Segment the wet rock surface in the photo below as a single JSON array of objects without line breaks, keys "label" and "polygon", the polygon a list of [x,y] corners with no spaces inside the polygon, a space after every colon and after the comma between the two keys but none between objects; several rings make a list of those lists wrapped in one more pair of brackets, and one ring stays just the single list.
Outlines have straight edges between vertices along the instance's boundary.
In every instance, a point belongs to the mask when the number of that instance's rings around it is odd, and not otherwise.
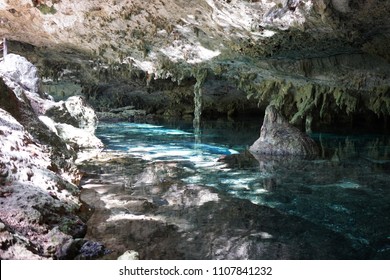
[{"label": "wet rock surface", "polygon": [[319,151],[318,147],[315,141],[295,127],[291,125],[273,105],[269,105],[266,109],[263,123],[259,139],[249,148],[251,152],[257,154],[274,155],[281,156],[286,155],[309,156],[314,156],[318,155]]},{"label": "wet rock surface", "polygon": [[98,158],[82,166],[87,174],[83,181],[82,200],[93,207],[93,213],[88,222],[87,238],[101,242],[112,252],[104,256],[105,259],[115,259],[130,249],[139,252],[139,259],[359,259],[365,257],[365,252],[355,250],[350,242],[341,235],[300,218],[283,213],[271,208],[253,204],[247,200],[237,199],[219,191],[202,186],[185,184],[177,178],[181,172],[186,172],[178,162],[149,163],[121,154],[104,153]]}]

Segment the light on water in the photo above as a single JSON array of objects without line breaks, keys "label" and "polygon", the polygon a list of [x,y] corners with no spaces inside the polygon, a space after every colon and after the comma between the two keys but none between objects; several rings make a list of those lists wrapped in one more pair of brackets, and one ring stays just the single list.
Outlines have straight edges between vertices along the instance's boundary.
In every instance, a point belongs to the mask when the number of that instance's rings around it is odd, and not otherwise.
[{"label": "light on water", "polygon": [[[390,228],[390,138],[386,136],[359,135],[349,136],[326,134],[312,134],[321,148],[321,156],[314,159],[249,159],[244,152],[247,146],[253,143],[258,135],[258,131],[231,129],[223,130],[217,126],[206,129],[195,135],[191,125],[183,125],[178,127],[144,124],[122,123],[103,124],[98,127],[97,134],[103,141],[108,149],[125,151],[134,156],[150,161],[175,161],[182,165],[181,179],[185,184],[205,186],[203,188],[215,188],[231,196],[248,200],[255,204],[275,208],[288,215],[297,216],[317,225],[341,234],[350,239],[358,250],[368,242],[372,246],[379,246],[383,250],[390,250],[389,238]],[[227,160],[220,160],[226,156]]]}]

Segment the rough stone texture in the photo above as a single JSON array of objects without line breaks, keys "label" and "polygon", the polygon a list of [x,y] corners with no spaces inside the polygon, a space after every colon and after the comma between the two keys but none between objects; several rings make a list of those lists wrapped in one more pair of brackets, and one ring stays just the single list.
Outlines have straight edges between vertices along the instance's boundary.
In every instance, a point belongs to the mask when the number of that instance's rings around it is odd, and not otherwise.
[{"label": "rough stone texture", "polygon": [[[1,184],[0,201],[0,219],[9,228],[6,233],[1,233],[2,237],[7,236],[16,240],[1,248],[0,255],[1,259],[10,259],[59,258],[60,250],[65,240],[72,239],[71,228],[81,222],[76,215],[80,203],[78,199],[79,190],[76,186],[62,177],[61,171],[55,172],[50,157],[50,152],[27,132],[22,125],[18,122],[6,111],[0,108],[0,161],[3,175]],[[62,239],[58,234],[52,235],[49,231],[56,226],[60,227]],[[72,177],[71,171],[65,177]]]},{"label": "rough stone texture", "polygon": [[[210,103],[210,111],[226,113],[251,111],[259,104],[262,110],[271,102],[276,102],[284,109],[286,117],[298,123],[308,115],[312,115],[314,124],[328,124],[368,118],[370,123],[384,123],[390,111],[389,87],[390,83],[389,28],[388,13],[390,2],[381,0],[318,0],[271,1],[223,0],[195,0],[190,2],[183,0],[142,1],[111,0],[103,2],[95,0],[81,1],[76,8],[71,0],[52,1],[48,0],[43,2],[21,1],[8,1],[0,7],[0,33],[12,40],[8,51],[22,53],[36,64],[53,91],[57,82],[59,93],[80,93],[80,89],[70,85],[68,90],[62,85],[77,83],[81,85],[86,96],[100,98],[91,101],[107,111],[113,107],[136,105],[136,109],[147,109],[155,113],[159,108],[161,114],[175,115],[175,102],[169,103],[170,98],[178,102],[177,110],[180,116],[193,114],[191,102],[200,69],[208,69],[204,88],[213,88],[215,97]],[[217,101],[234,90],[237,94],[230,104]],[[151,106],[143,106],[151,99],[158,109]],[[129,92],[137,91],[137,95],[129,96]],[[217,85],[229,83],[229,88]],[[171,87],[163,87],[161,81]],[[113,95],[117,88],[121,92]]]},{"label": "rough stone texture", "polygon": [[79,128],[74,127],[71,125],[60,123],[55,126],[59,136],[66,142],[72,144],[76,145],[77,150],[82,149],[90,148],[91,149],[96,149],[103,148],[104,146],[100,139],[99,139],[94,135],[83,130]]},{"label": "rough stone texture", "polygon": [[288,122],[275,107],[274,105],[270,105],[266,108],[264,120],[261,130],[260,136],[249,149],[252,152],[256,154],[277,155],[291,155],[310,156],[317,155],[319,151],[317,145],[313,139],[303,133],[298,129],[290,124]]},{"label": "rough stone texture", "polygon": [[132,250],[129,250],[125,252],[125,253],[118,257],[118,260],[139,260],[139,254],[136,252]]},{"label": "rough stone texture", "polygon": [[[75,254],[69,250],[75,239],[85,236],[86,230],[86,225],[78,216],[80,206],[78,185],[81,178],[81,174],[74,164],[76,153],[56,133],[49,130],[39,118],[54,102],[50,99],[43,99],[32,85],[39,84],[39,78],[36,71],[29,73],[27,69],[35,69],[25,58],[9,55],[17,61],[13,68],[14,72],[5,67],[7,61],[0,62],[0,203],[0,223],[1,227],[0,234],[0,259],[57,259],[70,258]],[[86,135],[81,129],[77,128],[77,138]],[[94,138],[88,138],[89,146],[93,142]]]},{"label": "rough stone texture", "polygon": [[25,89],[32,92],[39,92],[39,81],[37,68],[30,62],[26,58],[19,55],[10,54],[6,56],[6,57],[1,65],[0,71],[3,75],[8,77],[12,80],[20,85]]},{"label": "rough stone texture", "polygon": [[97,124],[97,117],[93,109],[87,104],[82,96],[71,96],[66,101],[55,103],[52,107],[47,109],[46,115],[52,118],[55,122],[60,123],[66,123],[78,128],[85,130],[93,134],[95,131]]}]

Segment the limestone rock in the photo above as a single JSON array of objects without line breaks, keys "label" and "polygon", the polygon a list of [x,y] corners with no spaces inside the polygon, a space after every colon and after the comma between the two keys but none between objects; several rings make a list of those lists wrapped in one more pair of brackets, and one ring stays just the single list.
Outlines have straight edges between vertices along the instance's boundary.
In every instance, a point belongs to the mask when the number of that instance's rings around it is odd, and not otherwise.
[{"label": "limestone rock", "polygon": [[126,251],[123,255],[122,255],[118,257],[118,260],[139,260],[139,256],[138,252],[131,250]]},{"label": "limestone rock", "polygon": [[318,154],[318,147],[314,140],[309,137],[298,129],[290,124],[288,122],[275,107],[274,105],[269,105],[266,109],[264,120],[261,130],[260,136],[250,148],[250,151],[256,154],[279,155],[291,155],[310,156]]},{"label": "limestone rock", "polygon": [[[83,237],[85,233],[85,224],[78,218],[77,213],[80,206],[78,187],[74,184],[80,174],[74,164],[74,153],[65,142],[68,138],[60,138],[61,130],[67,124],[59,124],[41,115],[46,109],[55,103],[51,100],[42,98],[38,91],[39,79],[37,75],[35,66],[23,58],[18,56],[9,55],[0,64],[0,205],[0,259],[47,259],[70,258],[69,253],[63,249],[74,243],[72,239]],[[100,141],[90,132],[69,125],[69,131],[91,145],[101,145]],[[69,106],[74,115],[80,119],[85,115],[89,116],[93,115],[77,109],[84,108],[76,98]],[[15,65],[8,65],[9,61],[15,61]],[[48,127],[43,124],[45,120],[49,125]]]},{"label": "limestone rock", "polygon": [[55,126],[59,136],[67,142],[67,143],[72,144],[76,144],[76,148],[82,148],[80,149],[91,148],[103,148],[103,144],[100,139],[99,140],[96,136],[89,132],[79,128],[75,127],[74,126],[62,123],[59,123],[55,125]]},{"label": "limestone rock", "polygon": [[[68,232],[76,234],[73,230],[81,223],[75,214],[79,206],[78,194],[80,190],[74,185],[65,179],[72,176],[64,171],[52,171],[52,153],[43,145],[39,144],[37,139],[30,135],[22,125],[5,110],[0,109],[0,165],[3,175],[0,197],[0,219],[6,226],[9,233],[3,231],[0,238],[2,245],[0,252],[0,259],[25,259],[48,258],[58,258],[62,243],[57,242],[63,234],[58,232],[46,237],[46,234],[53,226],[67,224],[61,229],[72,229]],[[72,239],[70,235],[66,233],[67,239]]]},{"label": "limestone rock", "polygon": [[39,92],[39,80],[37,68],[30,62],[26,58],[19,55],[13,54],[8,54],[0,66],[0,72],[5,76],[9,78],[16,83],[20,84],[23,88],[29,91],[34,92]]},{"label": "limestone rock", "polygon": [[[165,115],[179,117],[191,115],[193,106],[188,100],[192,97],[196,67],[205,68],[209,74],[201,90],[207,96],[208,81],[221,81],[222,85],[214,91],[216,98],[209,102],[205,98],[204,111],[232,114],[246,113],[260,102],[261,108],[276,97],[293,108],[302,107],[322,113],[313,116],[315,125],[320,120],[330,124],[334,121],[328,117],[333,115],[338,122],[342,119],[334,113],[346,113],[345,122],[354,118],[350,113],[358,114],[367,119],[367,112],[386,118],[390,113],[389,90],[389,41],[388,15],[390,1],[378,0],[274,0],[241,1],[207,0],[186,1],[182,0],[148,1],[109,1],[88,0],[79,2],[76,11],[72,0],[48,1],[43,5],[35,6],[22,1],[7,1],[0,8],[0,31],[7,36],[10,52],[18,52],[34,60],[45,78],[46,88],[58,92],[61,97],[77,94],[84,94],[95,108],[104,109],[134,105],[137,110],[146,110],[148,114],[160,111]],[[321,88],[311,95],[291,101],[291,95],[308,84]],[[227,100],[233,90],[242,91],[233,104]],[[285,95],[283,84],[291,84],[291,94]],[[276,84],[263,91],[263,84]],[[296,113],[284,111],[288,119]],[[311,106],[311,99],[316,99],[316,109]],[[253,96],[254,100],[246,100],[245,96]],[[229,81],[233,88],[225,85]],[[188,83],[184,88],[179,86]]]},{"label": "limestone rock", "polygon": [[79,96],[73,96],[64,101],[53,103],[47,110],[45,116],[39,116],[40,120],[53,132],[55,133],[67,143],[72,145],[79,149],[102,148],[103,144],[94,134],[97,124],[97,117],[94,111],[85,101],[83,97]]},{"label": "limestone rock", "polygon": [[65,102],[62,101],[57,103],[47,110],[46,115],[52,118],[55,122],[64,123],[83,129],[91,133],[94,133],[97,125],[97,117],[94,111],[85,101],[83,97],[79,96],[73,96],[68,98]]}]

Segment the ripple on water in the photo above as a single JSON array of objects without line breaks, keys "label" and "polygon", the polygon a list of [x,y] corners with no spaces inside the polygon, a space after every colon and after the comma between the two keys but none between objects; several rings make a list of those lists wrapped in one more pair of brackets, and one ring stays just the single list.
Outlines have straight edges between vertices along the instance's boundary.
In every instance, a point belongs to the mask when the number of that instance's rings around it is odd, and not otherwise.
[{"label": "ripple on water", "polygon": [[341,233],[355,242],[361,244],[363,240],[367,240],[368,244],[378,244],[387,237],[390,226],[390,216],[388,204],[390,200],[390,173],[387,165],[390,159],[390,137],[369,137],[330,135],[313,135],[323,149],[322,157],[312,160],[266,160],[253,163],[249,161],[239,162],[232,165],[217,160],[222,156],[236,155],[251,143],[238,144],[233,141],[239,136],[241,140],[247,131],[238,131],[230,132],[229,137],[221,137],[225,133],[219,128],[196,136],[191,129],[184,130],[157,125],[125,123],[114,124],[100,124],[97,134],[103,141],[108,149],[121,150],[140,158],[150,161],[179,161],[183,169],[181,180],[187,184],[206,186],[216,188],[238,198],[246,199],[255,204],[276,208],[287,214],[301,217],[313,223]]}]

